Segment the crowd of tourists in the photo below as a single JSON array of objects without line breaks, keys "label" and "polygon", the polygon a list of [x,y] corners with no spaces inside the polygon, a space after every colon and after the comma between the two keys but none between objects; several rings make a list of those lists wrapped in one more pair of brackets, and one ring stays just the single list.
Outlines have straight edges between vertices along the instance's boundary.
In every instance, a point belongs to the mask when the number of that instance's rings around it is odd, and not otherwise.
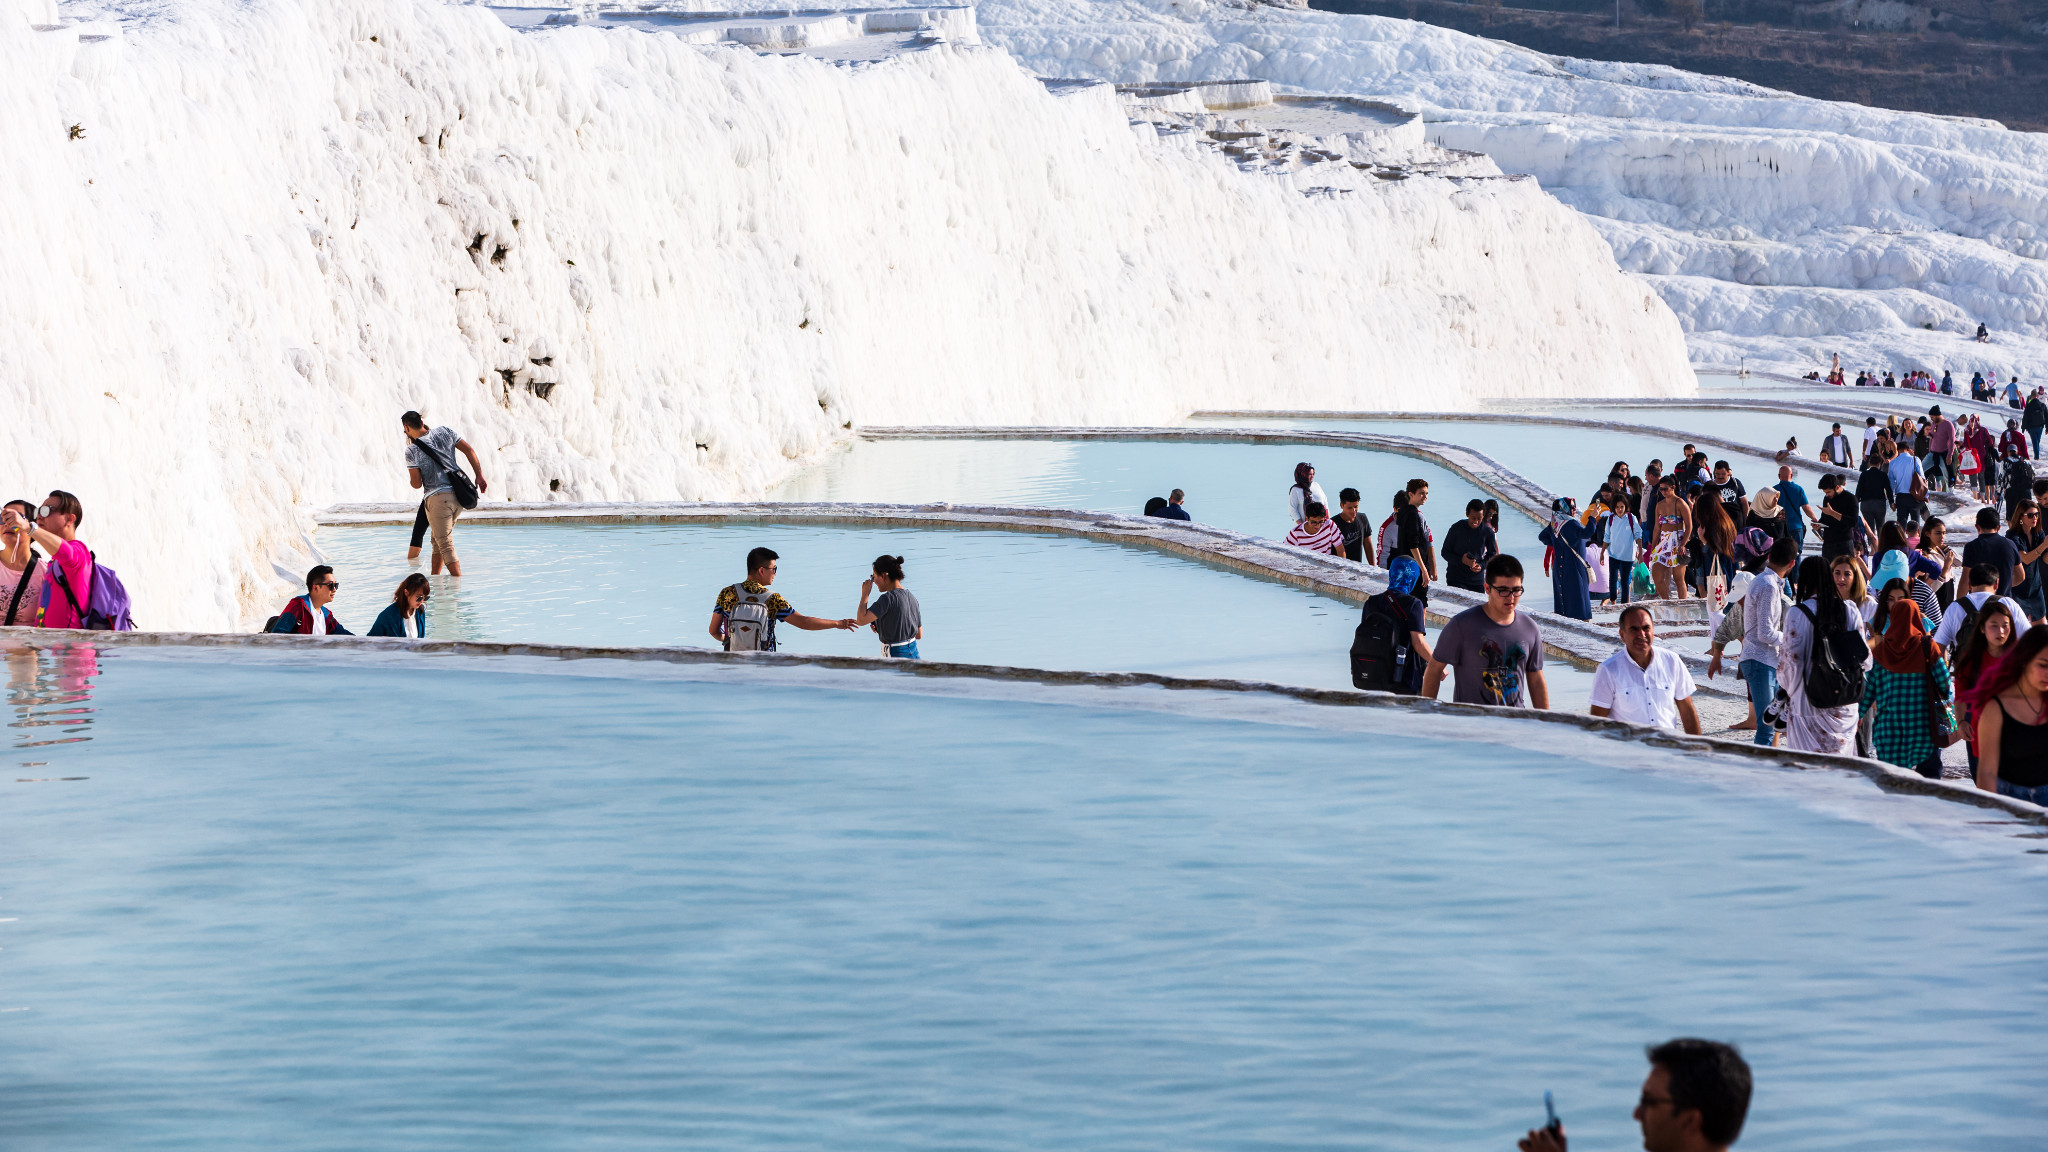
[{"label": "crowd of tourists", "polygon": [[1390,495],[1390,510],[1375,528],[1361,509],[1362,496],[1358,488],[1340,488],[1334,515],[1311,462],[1298,463],[1287,497],[1292,526],[1283,539],[1289,545],[1357,562],[1391,569],[1398,558],[1414,562],[1417,572],[1411,595],[1426,605],[1431,584],[1440,583],[1475,593],[1483,593],[1486,567],[1500,552],[1497,537],[1500,509],[1497,500],[1469,500],[1462,518],[1449,525],[1440,546],[1424,512],[1431,492],[1428,480],[1414,477]]},{"label": "crowd of tourists", "polygon": [[[1964,743],[1969,774],[1980,788],[2039,802],[2048,799],[2048,629],[2029,631],[2048,619],[2048,536],[2042,523],[2048,480],[2034,480],[2035,447],[2014,420],[1998,438],[1975,416],[1954,421],[1936,406],[1918,420],[1868,420],[1859,444],[1837,423],[1820,446],[1819,501],[1811,499],[1790,464],[1779,464],[1775,483],[1751,491],[1729,464],[1684,445],[1669,472],[1655,459],[1638,475],[1618,461],[1582,514],[1569,497],[1556,500],[1541,539],[1558,614],[1590,620],[1593,598],[1624,607],[1618,622],[1623,646],[1594,672],[1592,713],[1694,734],[1700,731],[1692,674],[1678,654],[1655,644],[1656,622],[1640,599],[1694,597],[1706,601],[1712,634],[1707,676],[1719,676],[1728,644],[1743,647],[1736,671],[1748,692],[1754,741],[1806,751],[1866,755],[1939,779],[1944,748]],[[1393,497],[1394,513],[1377,551],[1352,488],[1339,493],[1340,516],[1328,516],[1312,466],[1302,464],[1288,495],[1297,521],[1288,543],[1387,567],[1388,588],[1365,603],[1350,654],[1355,686],[1436,697],[1449,679],[1456,702],[1547,708],[1540,627],[1520,606],[1525,571],[1518,557],[1500,554],[1479,501],[1468,510],[1476,547],[1459,540],[1434,553],[1422,512],[1429,486],[1418,479]],[[1454,573],[1483,548],[1479,605],[1453,616],[1432,644],[1426,633],[1424,605],[1438,555]],[[1929,515],[1928,493],[1965,490],[1987,504],[1974,515],[1975,536],[1960,548],[1949,543],[1946,522]]]},{"label": "crowd of tourists", "polygon": [[[1821,446],[1820,502],[1811,502],[1789,466],[1778,467],[1778,483],[1751,493],[1724,460],[1711,465],[1688,444],[1670,474],[1653,460],[1639,479],[1618,463],[1580,521],[1590,574],[1607,558],[1607,602],[1629,603],[1632,595],[1705,599],[1712,631],[1708,676],[1719,675],[1726,646],[1741,643],[1737,672],[1748,690],[1754,741],[1808,751],[1867,755],[1939,779],[1944,748],[1965,743],[1970,776],[1981,788],[2036,801],[2048,798],[2048,733],[2040,703],[2048,677],[2048,630],[2026,637],[2048,617],[2048,532],[2041,523],[2048,481],[2034,479],[2032,434],[2048,421],[2038,393],[2029,400],[2025,430],[2016,419],[1997,437],[1974,415],[1956,422],[1934,405],[1924,418],[1867,420],[1859,449],[1837,423]],[[1945,521],[1929,515],[1928,493],[1966,491],[1985,505],[1974,516],[1975,536],[1959,549],[1949,543]],[[1625,645],[1649,625],[1645,612],[1620,621]],[[1808,535],[1818,534],[1818,555],[1807,554]]]}]

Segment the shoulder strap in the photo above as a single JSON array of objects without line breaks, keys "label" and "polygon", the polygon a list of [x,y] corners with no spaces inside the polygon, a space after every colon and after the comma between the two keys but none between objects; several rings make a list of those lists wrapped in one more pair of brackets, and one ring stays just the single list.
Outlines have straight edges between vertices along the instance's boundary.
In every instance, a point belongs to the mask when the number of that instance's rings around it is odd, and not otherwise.
[{"label": "shoulder strap", "polygon": [[53,558],[46,577],[46,583],[53,583],[64,595],[80,625],[84,625],[86,621],[85,611],[81,608],[73,592],[69,587],[61,565],[55,563]]},{"label": "shoulder strap", "polygon": [[18,609],[27,587],[31,580],[39,558],[32,550],[10,602],[5,621],[6,625],[11,626],[15,624]]},{"label": "shoulder strap", "polygon": [[429,455],[446,471],[460,471],[459,466],[428,442],[431,432],[413,440],[413,443],[421,447],[423,451]]}]

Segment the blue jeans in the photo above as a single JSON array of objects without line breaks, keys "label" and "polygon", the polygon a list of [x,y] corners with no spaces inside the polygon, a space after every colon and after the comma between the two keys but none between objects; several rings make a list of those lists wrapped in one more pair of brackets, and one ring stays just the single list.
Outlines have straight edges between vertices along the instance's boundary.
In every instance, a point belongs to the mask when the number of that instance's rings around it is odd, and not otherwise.
[{"label": "blue jeans", "polygon": [[2048,807],[2048,786],[2024,787],[2010,784],[2002,778],[1995,781],[1998,794]]},{"label": "blue jeans", "polygon": [[1775,667],[1752,659],[1744,659],[1738,663],[1738,673],[1748,687],[1757,717],[1757,723],[1753,743],[1769,747],[1773,742],[1776,731],[1762,716],[1777,694],[1777,671]]},{"label": "blue jeans", "polygon": [[2027,433],[2032,443],[2032,458],[2039,459],[2041,451],[2042,428],[2029,429]]},{"label": "blue jeans", "polygon": [[884,645],[884,653],[886,657],[913,660],[920,659],[917,643],[914,639],[906,643],[898,645]]}]

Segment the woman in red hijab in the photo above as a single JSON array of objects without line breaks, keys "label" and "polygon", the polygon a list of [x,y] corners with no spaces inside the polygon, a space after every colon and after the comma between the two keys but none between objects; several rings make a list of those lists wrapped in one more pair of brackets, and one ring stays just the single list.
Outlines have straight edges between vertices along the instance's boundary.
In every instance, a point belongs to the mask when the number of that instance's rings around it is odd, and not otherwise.
[{"label": "woman in red hijab", "polygon": [[1889,615],[1879,621],[1878,641],[1872,646],[1874,664],[1866,676],[1860,714],[1870,725],[1871,754],[1881,761],[1912,769],[1928,779],[1941,778],[1941,749],[1954,742],[1958,729],[1949,706],[1950,673],[1945,661],[1934,653],[1917,605],[1909,600],[1893,600],[1888,606]]}]

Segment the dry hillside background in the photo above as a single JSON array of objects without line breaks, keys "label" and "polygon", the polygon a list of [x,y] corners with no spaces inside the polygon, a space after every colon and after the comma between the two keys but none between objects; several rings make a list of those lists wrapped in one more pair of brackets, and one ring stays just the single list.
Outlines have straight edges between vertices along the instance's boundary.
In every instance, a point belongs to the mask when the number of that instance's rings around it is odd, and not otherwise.
[{"label": "dry hillside background", "polygon": [[1309,0],[1312,8],[1416,20],[1506,41],[1547,53],[1600,60],[1664,64],[1702,73],[1725,75],[1813,97],[1904,110],[1993,119],[2022,130],[2048,131],[2048,0],[1969,0],[1933,8],[1887,0],[1801,4],[1778,0],[1620,0],[1619,28],[1615,0],[1481,0],[1472,4],[1437,0]]}]

